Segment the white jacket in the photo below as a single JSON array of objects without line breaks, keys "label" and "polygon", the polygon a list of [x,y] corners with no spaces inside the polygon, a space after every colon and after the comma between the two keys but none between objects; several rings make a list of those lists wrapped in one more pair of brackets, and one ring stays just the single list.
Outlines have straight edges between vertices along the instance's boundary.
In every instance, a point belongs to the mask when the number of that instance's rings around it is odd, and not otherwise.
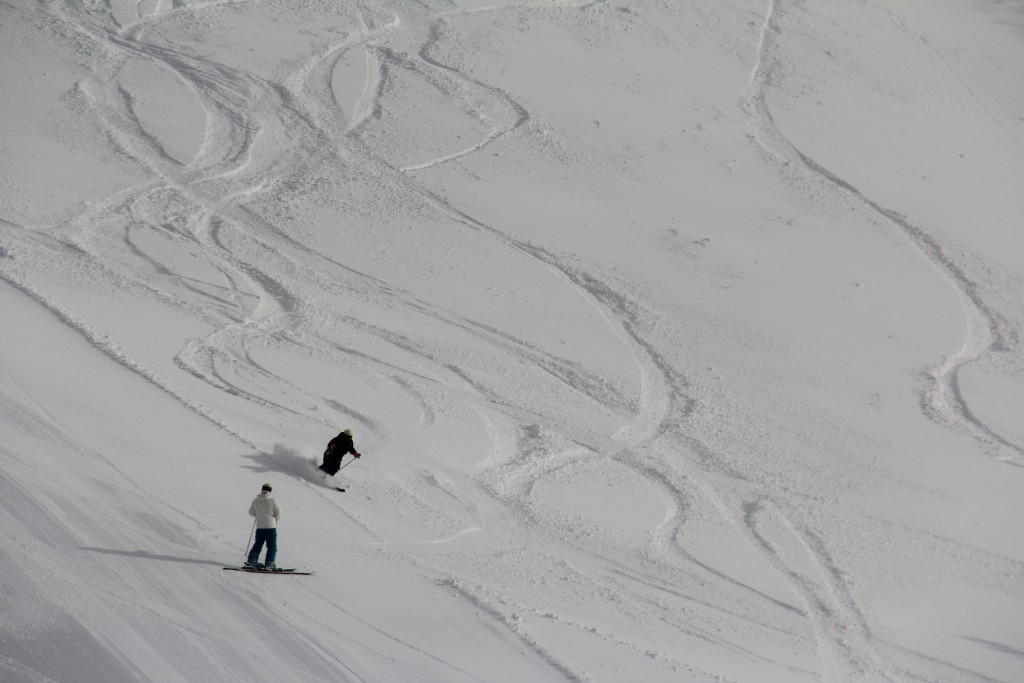
[{"label": "white jacket", "polygon": [[256,526],[261,529],[270,528],[276,528],[277,524],[277,520],[281,517],[281,511],[280,507],[269,491],[263,491],[253,500],[249,510],[249,514],[256,518]]}]

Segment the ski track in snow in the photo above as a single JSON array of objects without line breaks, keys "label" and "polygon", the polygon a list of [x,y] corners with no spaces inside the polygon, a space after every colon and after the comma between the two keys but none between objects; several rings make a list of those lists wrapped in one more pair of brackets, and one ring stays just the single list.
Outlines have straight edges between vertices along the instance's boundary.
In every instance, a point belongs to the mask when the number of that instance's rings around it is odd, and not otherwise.
[{"label": "ski track in snow", "polygon": [[[309,488],[340,511],[382,551],[404,557],[444,593],[480,612],[566,681],[591,681],[593,673],[556,650],[536,623],[543,620],[689,672],[695,681],[712,678],[698,667],[607,630],[600,620],[540,610],[527,595],[503,594],[486,570],[475,576],[444,548],[473,541],[504,517],[542,533],[551,553],[562,557],[582,584],[578,594],[633,614],[631,601],[643,602],[670,632],[717,644],[747,660],[786,669],[798,680],[908,680],[875,634],[823,538],[788,515],[786,504],[750,487],[738,508],[734,491],[718,488],[723,479],[744,490],[723,458],[686,432],[695,405],[685,375],[645,337],[646,313],[631,293],[564,255],[506,233],[417,181],[417,173],[479,154],[500,139],[521,133],[533,114],[511,94],[434,56],[448,23],[465,14],[540,7],[574,9],[603,3],[545,3],[438,13],[412,23],[397,16],[327,44],[286,73],[267,78],[155,44],[164,21],[195,20],[242,0],[187,5],[168,2],[146,4],[111,2],[117,32],[65,7],[61,20],[103,53],[94,76],[78,84],[74,97],[106,133],[112,149],[149,171],[137,185],[90,204],[57,225],[67,242],[48,243],[42,232],[19,226],[11,233],[23,269],[56,254],[97,289],[121,290],[203,322],[208,331],[193,337],[158,369],[123,349],[51,293],[5,269],[2,280],[49,311],[94,348],[278,465],[303,458],[284,447],[272,453],[234,426],[227,405],[249,405],[329,431],[340,421],[385,432],[372,417],[282,375],[259,354],[266,347],[316,357],[344,367],[364,363],[378,380],[421,415],[418,429],[429,432],[440,420],[425,386],[444,383],[464,401],[519,421],[529,409],[504,402],[435,347],[354,312],[339,314],[355,335],[375,339],[384,349],[376,356],[334,339],[316,320],[319,290],[429,318],[499,355],[518,357],[623,423],[609,439],[578,433],[550,448],[541,434],[524,434],[542,444],[507,461],[487,462],[476,486],[452,486],[437,478],[394,484],[388,494],[412,498],[427,519],[445,519],[419,540],[386,542],[380,523],[352,510],[308,475]],[[596,372],[513,335],[404,290],[294,237],[251,207],[301,187],[310,168],[357,164],[403,201],[416,201],[548,274],[595,312],[637,370],[633,396],[606,385]],[[921,397],[922,409],[936,421],[972,434],[1009,462],[1021,464],[1024,449],[995,433],[973,414],[958,385],[963,367],[1010,348],[999,322],[968,276],[924,228],[879,204],[802,153],[774,127],[767,101],[780,39],[773,30],[785,8],[781,0],[769,0],[760,28],[746,101],[751,137],[783,176],[871,210],[903,233],[947,278],[962,300],[968,331],[963,347],[929,371],[931,384]],[[666,511],[643,549],[651,574],[633,573],[617,560],[615,543],[559,527],[541,501],[538,489],[596,461],[628,472],[656,492]],[[376,121],[389,70],[412,72],[461,107],[471,99],[485,135],[447,154],[398,164],[371,149],[361,136]],[[119,73],[133,59],[167,68],[195,97],[207,120],[201,143],[190,160],[180,160],[146,124]],[[710,511],[788,584],[798,606],[688,555],[677,539],[697,506]],[[802,671],[736,645],[677,616],[677,606],[796,639],[773,615],[806,622],[817,649],[817,672]],[[298,604],[279,616],[296,646],[347,680],[371,680],[334,650],[348,632],[313,638],[301,624],[316,620]],[[762,622],[677,589],[670,579],[685,573],[725,593],[751,596],[762,605]],[[368,622],[310,583],[306,590],[364,628],[466,680],[486,680]],[[342,58],[362,50],[365,73],[362,90],[344,104],[329,86]],[[171,623],[200,642],[217,636],[155,605],[135,605],[112,589],[105,598]],[[154,234],[201,262],[205,277],[178,270],[147,245]],[[388,46],[389,38],[418,31],[424,34],[416,52]],[[131,271],[133,261],[143,263],[172,287],[154,287]],[[672,448],[680,441],[690,448],[683,460]],[[416,492],[422,483],[444,502]],[[418,556],[414,546],[430,546],[433,554]],[[395,352],[410,360],[397,366]]]},{"label": "ski track in snow", "polygon": [[[768,0],[759,29],[755,60],[751,70],[745,104],[750,135],[766,157],[790,183],[811,193],[832,195],[843,201],[849,198],[876,213],[904,235],[946,278],[962,302],[966,332],[963,346],[928,372],[930,386],[921,394],[922,411],[938,423],[968,433],[989,446],[993,455],[1017,466],[1024,466],[1024,448],[999,436],[973,414],[960,391],[958,377],[964,367],[992,355],[1010,351],[998,316],[988,307],[968,275],[932,236],[905,216],[883,206],[800,151],[776,126],[767,102],[772,81],[783,77],[778,54],[783,39],[779,24],[788,4],[783,0]],[[876,681],[901,681],[908,675],[888,663],[859,606],[844,583],[843,573],[829,557],[826,543],[810,531],[796,527],[777,504],[759,500],[745,505],[744,523],[753,542],[799,596],[818,643],[819,674],[823,681],[871,680]]]},{"label": "ski track in snow", "polygon": [[[241,275],[261,302],[255,309],[262,316],[247,319],[207,337],[199,347],[179,359],[180,366],[218,388],[260,402],[260,395],[244,389],[242,384],[218,371],[214,359],[221,355],[236,356],[230,349],[244,345],[250,329],[263,327],[262,322],[293,311],[299,306],[271,277],[235,257],[222,243],[219,215],[230,202],[274,184],[289,181],[286,173],[261,179],[215,203],[188,189],[228,177],[243,177],[250,162],[252,147],[262,128],[259,122],[250,119],[243,107],[251,83],[216,66],[145,47],[131,39],[140,32],[134,29],[123,31],[125,40],[117,45],[161,61],[183,74],[202,98],[212,121],[188,178],[176,180],[172,160],[135,119],[128,95],[112,77],[112,86],[120,97],[106,99],[123,105],[119,109],[98,114],[108,120],[108,131],[119,147],[135,159],[149,159],[153,171],[175,191],[184,194],[189,202],[202,206],[191,231],[209,251],[220,253],[229,271]],[[670,382],[653,354],[630,328],[627,304],[623,298],[586,274],[573,272],[552,255],[536,247],[514,241],[433,196],[432,201],[455,218],[563,273],[567,285],[575,287],[599,308],[613,326],[625,323],[619,334],[641,365],[643,381],[641,396],[651,403],[638,407],[639,422],[630,427],[616,445],[614,458],[624,460],[623,453],[641,447],[658,432],[672,405]],[[398,169],[407,171],[427,168],[480,150],[499,136],[514,129],[528,119],[529,113],[511,101],[516,120],[509,129],[493,132],[480,142],[459,153]],[[543,477],[574,463],[571,459],[558,464],[546,460],[543,471],[528,469],[521,473],[502,473],[506,484],[519,478],[528,484],[526,494]],[[144,195],[137,191],[130,193],[127,203],[117,199],[96,208],[77,222],[92,223],[98,215],[122,213]],[[445,71],[465,80],[464,76],[428,58],[429,42],[420,52],[420,62],[414,63],[404,60],[402,65],[417,68],[419,64]],[[572,680],[585,680],[585,675],[568,668],[536,642],[529,643]],[[488,608],[513,631],[518,631],[515,622],[493,608]],[[381,61],[392,63],[400,60],[394,52],[381,52]],[[133,140],[124,136],[125,130],[134,132]],[[473,81],[473,85],[487,90],[486,85]],[[637,467],[643,477],[651,473]],[[302,83],[291,85],[296,93]],[[99,98],[89,97],[94,107]],[[469,598],[481,606],[480,598]],[[231,298],[242,299],[239,291]],[[270,404],[281,410],[284,405]],[[164,185],[152,191],[163,191]]]},{"label": "ski track in snow", "polygon": [[[279,165],[271,171],[251,170],[255,143],[268,135],[269,122],[258,114],[271,108],[252,104],[266,97],[276,111],[290,111],[299,128],[310,131],[312,148],[325,133],[316,119],[324,115],[301,109],[309,104],[298,97],[310,77],[321,72],[334,54],[359,44],[375,33],[328,50],[291,77],[287,89],[273,87],[209,61],[143,43],[142,36],[157,29],[160,21],[181,12],[207,12],[216,5],[152,15],[122,27],[119,35],[101,34],[88,36],[106,49],[107,42],[128,55],[107,60],[108,73],[97,78],[113,96],[94,93],[92,83],[81,83],[81,94],[93,116],[102,122],[111,141],[123,155],[145,164],[156,179],[90,205],[86,211],[65,221],[77,244],[87,253],[100,249],[92,225],[110,223],[109,216],[127,218],[123,247],[196,294],[206,293],[187,284],[187,278],[149,256],[131,237],[143,206],[149,215],[173,198],[185,222],[174,227],[173,237],[202,249],[228,282],[228,289],[218,296],[235,322],[191,343],[177,356],[175,365],[213,388],[280,411],[291,412],[287,405],[264,398],[262,393],[247,387],[260,376],[300,393],[298,388],[261,367],[244,351],[250,339],[259,339],[286,329],[285,320],[301,308],[302,302],[263,267],[256,265],[227,245],[230,238],[261,248],[263,240],[240,232],[229,217],[240,202],[301,177],[301,165],[291,169]],[[403,173],[429,168],[476,152],[529,120],[529,113],[508,96],[429,57],[430,43],[436,39],[435,24],[416,60],[383,48],[375,48],[380,63],[410,68],[431,79],[430,70],[482,92],[510,112],[509,123],[461,152],[392,170],[393,181],[421,194],[449,216],[560,273],[564,282],[593,304],[635,357],[643,378],[636,421],[617,442],[614,457],[644,475],[647,466],[637,466],[621,454],[642,446],[658,432],[673,402],[664,371],[629,324],[626,299],[586,273],[577,272],[539,247],[517,242],[415,185]],[[207,126],[199,152],[188,164],[180,166],[136,117],[131,94],[118,83],[119,62],[127,57],[150,60],[172,68],[201,100],[207,115]],[[520,354],[537,355],[536,361],[560,375],[561,361],[528,346],[431,309],[431,315],[463,328],[478,338]],[[134,361],[104,345],[65,315],[61,318],[87,336],[97,348],[147,378],[243,441],[242,436]],[[586,674],[574,671],[523,632],[515,621],[496,611],[495,616],[571,680],[586,680]],[[517,475],[533,485],[546,473],[528,470]],[[567,373],[564,378],[575,388],[587,384],[583,377]],[[296,249],[304,249],[279,233],[270,236]],[[120,277],[110,272],[100,278],[115,283]],[[418,306],[405,295],[398,295],[401,304]],[[186,302],[171,300],[169,305],[188,310]],[[359,121],[352,121],[350,131],[358,134]],[[236,373],[250,374],[249,382]],[[547,473],[558,470],[547,463]],[[397,21],[383,31],[398,27]],[[479,597],[469,601],[482,605]]]},{"label": "ski track in snow", "polygon": [[1000,436],[973,413],[960,389],[959,375],[965,367],[995,355],[1012,352],[1007,336],[1003,329],[1006,324],[985,302],[970,276],[934,237],[907,217],[871,199],[850,183],[836,175],[802,152],[789,140],[783,136],[775,125],[767,101],[770,80],[775,76],[775,57],[779,17],[785,10],[783,0],[769,0],[759,34],[757,57],[751,72],[749,88],[746,100],[751,136],[780,171],[799,186],[809,182],[823,183],[826,193],[845,195],[877,214],[898,230],[942,273],[960,298],[964,311],[966,333],[963,345],[927,371],[929,386],[921,395],[922,410],[937,422],[972,435],[987,445],[993,455],[1013,465],[1024,467],[1024,444],[1016,444]]}]

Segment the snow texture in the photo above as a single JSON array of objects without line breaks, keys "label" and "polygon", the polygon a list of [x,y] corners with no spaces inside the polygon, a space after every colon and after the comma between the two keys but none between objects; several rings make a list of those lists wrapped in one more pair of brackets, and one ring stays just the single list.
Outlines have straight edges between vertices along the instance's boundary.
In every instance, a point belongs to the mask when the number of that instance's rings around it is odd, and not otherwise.
[{"label": "snow texture", "polygon": [[[1024,233],[1024,19],[1019,2],[768,0],[351,0],[17,0],[0,3],[0,513],[0,679],[6,683],[140,682],[801,682],[1014,683],[1024,680]],[[249,503],[267,480],[283,508],[278,563],[316,571],[299,581],[220,571],[244,559]],[[313,468],[328,439],[349,426],[364,457],[326,482]]]}]

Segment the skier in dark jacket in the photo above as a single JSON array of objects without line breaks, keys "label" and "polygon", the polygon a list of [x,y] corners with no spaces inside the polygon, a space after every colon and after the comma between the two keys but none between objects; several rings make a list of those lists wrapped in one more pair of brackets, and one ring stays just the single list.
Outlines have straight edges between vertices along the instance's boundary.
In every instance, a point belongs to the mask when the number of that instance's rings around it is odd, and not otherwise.
[{"label": "skier in dark jacket", "polygon": [[361,454],[355,449],[351,429],[346,429],[329,442],[323,456],[323,464],[318,468],[329,475],[335,475],[340,468],[342,460],[345,454],[351,454],[356,458],[360,458]]}]

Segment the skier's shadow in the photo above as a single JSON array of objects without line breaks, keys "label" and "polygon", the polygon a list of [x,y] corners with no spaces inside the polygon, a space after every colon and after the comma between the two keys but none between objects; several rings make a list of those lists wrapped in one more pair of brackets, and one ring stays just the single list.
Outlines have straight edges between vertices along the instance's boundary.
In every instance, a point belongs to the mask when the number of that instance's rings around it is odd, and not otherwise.
[{"label": "skier's shadow", "polygon": [[316,467],[318,463],[317,459],[277,443],[271,453],[263,451],[241,456],[253,462],[249,465],[244,465],[245,468],[261,474],[268,473],[277,473],[291,476],[314,482],[316,481]]},{"label": "skier's shadow", "polygon": [[967,636],[960,636],[963,638],[983,645],[993,650],[1019,658],[1024,660],[1024,651],[1001,643]]},{"label": "skier's shadow", "polygon": [[78,549],[92,552],[116,555],[141,559],[175,562],[189,564],[196,564],[216,566],[222,566],[223,563],[209,560],[197,559],[166,555],[154,553],[142,550],[132,551],[90,547],[81,547]]}]

